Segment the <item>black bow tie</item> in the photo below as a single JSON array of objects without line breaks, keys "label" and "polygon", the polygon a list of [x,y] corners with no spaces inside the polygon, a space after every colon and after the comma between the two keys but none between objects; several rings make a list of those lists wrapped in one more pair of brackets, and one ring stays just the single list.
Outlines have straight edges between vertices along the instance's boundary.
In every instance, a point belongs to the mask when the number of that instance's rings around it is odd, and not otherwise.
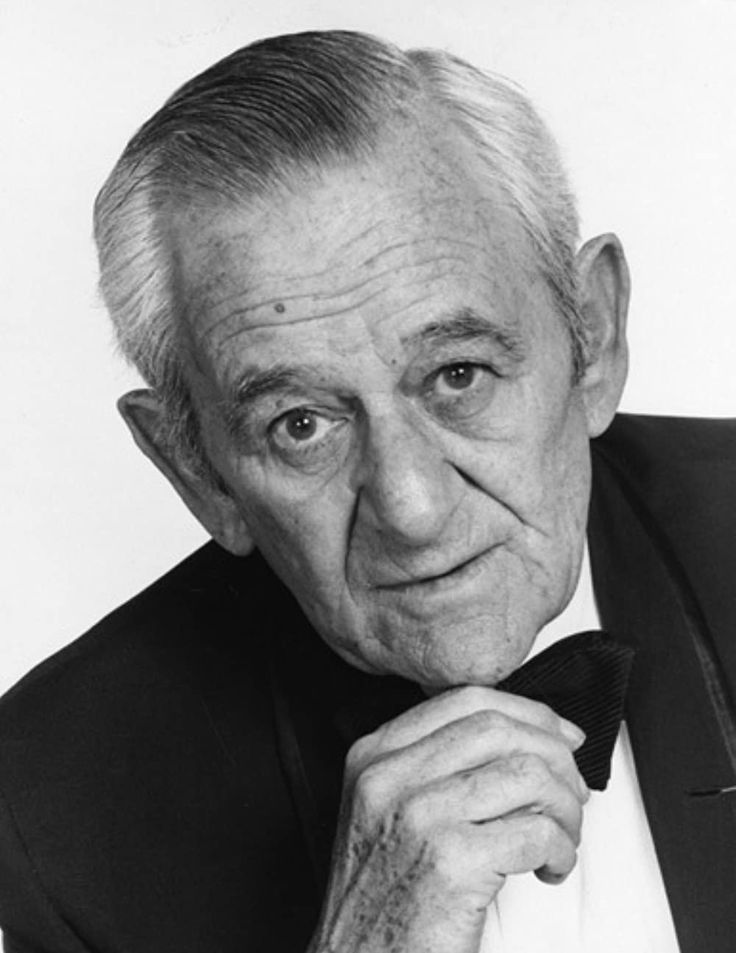
[{"label": "black bow tie", "polygon": [[627,684],[635,650],[600,631],[590,631],[566,637],[532,658],[495,687],[499,689],[545,703],[559,715],[577,724],[586,734],[586,741],[575,753],[575,761],[589,788],[604,790],[610,776],[610,761],[623,714]]}]

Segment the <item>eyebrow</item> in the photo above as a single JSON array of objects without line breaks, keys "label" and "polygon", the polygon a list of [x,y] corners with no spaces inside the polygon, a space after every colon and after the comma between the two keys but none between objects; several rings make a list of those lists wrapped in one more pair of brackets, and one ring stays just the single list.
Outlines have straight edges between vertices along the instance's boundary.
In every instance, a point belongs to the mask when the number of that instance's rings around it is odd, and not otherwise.
[{"label": "eyebrow", "polygon": [[314,375],[308,371],[281,362],[277,362],[267,369],[262,369],[255,367],[246,367],[238,377],[230,393],[221,403],[222,412],[226,426],[232,432],[237,431],[238,424],[260,398],[275,393],[286,393],[303,389],[314,382]]},{"label": "eyebrow", "polygon": [[[433,322],[401,338],[401,344],[411,351],[421,350],[429,345],[438,346],[455,343],[484,341],[490,343],[514,363],[521,362],[527,354],[524,339],[518,330],[501,325],[481,315],[472,308],[464,307],[444,319]],[[300,391],[315,385],[319,376],[317,371],[282,362],[274,362],[267,370],[253,366],[244,368],[234,383],[230,397],[223,402],[223,411],[226,423],[232,428],[236,426],[238,419],[252,407],[258,399],[276,393],[284,394],[290,391]]]},{"label": "eyebrow", "polygon": [[472,308],[463,307],[445,319],[434,322],[407,336],[402,338],[402,343],[411,350],[428,344],[438,345],[461,342],[486,341],[501,349],[507,357],[515,361],[521,361],[527,355],[523,337],[518,329],[502,325],[480,314]]}]

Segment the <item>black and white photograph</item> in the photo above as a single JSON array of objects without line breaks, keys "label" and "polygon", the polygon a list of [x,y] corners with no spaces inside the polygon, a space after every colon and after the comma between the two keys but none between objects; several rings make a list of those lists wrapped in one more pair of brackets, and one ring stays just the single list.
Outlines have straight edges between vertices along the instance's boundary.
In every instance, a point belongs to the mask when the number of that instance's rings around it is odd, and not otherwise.
[{"label": "black and white photograph", "polygon": [[360,3],[356,0],[7,2],[0,6],[3,130],[0,158],[3,545],[0,647],[0,946],[7,953],[729,953],[736,948],[736,244],[736,2],[732,0],[490,0]]}]

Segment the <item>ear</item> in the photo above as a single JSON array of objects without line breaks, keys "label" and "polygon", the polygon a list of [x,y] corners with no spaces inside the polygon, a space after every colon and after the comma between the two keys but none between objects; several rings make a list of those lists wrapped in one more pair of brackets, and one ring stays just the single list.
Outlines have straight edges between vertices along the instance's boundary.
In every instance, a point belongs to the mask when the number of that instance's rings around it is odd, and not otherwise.
[{"label": "ear", "polygon": [[134,390],[121,397],[117,406],[139,448],[167,478],[189,509],[214,539],[224,548],[235,555],[244,556],[253,551],[254,545],[242,515],[234,500],[225,488],[217,485],[211,475],[201,473],[165,440],[165,414],[163,406],[152,390]]},{"label": "ear", "polygon": [[628,347],[626,337],[626,324],[630,291],[629,271],[621,244],[614,234],[604,234],[587,242],[576,255],[580,306],[587,333],[587,365],[579,386],[583,395],[590,437],[597,437],[608,427],[619,404],[628,372]]}]

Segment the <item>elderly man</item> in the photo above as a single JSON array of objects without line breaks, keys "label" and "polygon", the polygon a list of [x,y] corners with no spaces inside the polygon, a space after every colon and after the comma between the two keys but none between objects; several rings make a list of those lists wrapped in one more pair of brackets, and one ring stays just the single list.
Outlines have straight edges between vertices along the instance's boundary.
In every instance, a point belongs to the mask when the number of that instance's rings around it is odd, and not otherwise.
[{"label": "elderly man", "polygon": [[95,215],[104,294],[124,351],[151,386],[123,396],[119,407],[138,444],[166,476],[215,540],[28,677],[3,700],[0,722],[0,917],[9,953],[284,951],[319,953],[569,951],[727,952],[736,941],[736,732],[731,694],[736,665],[732,588],[736,457],[731,424],[613,417],[626,377],[627,268],[615,236],[598,236],[578,249],[574,205],[553,142],[517,89],[439,51],[401,51],[367,36],[338,32],[276,38],[239,50],[181,88],[133,138],[99,196]]}]

